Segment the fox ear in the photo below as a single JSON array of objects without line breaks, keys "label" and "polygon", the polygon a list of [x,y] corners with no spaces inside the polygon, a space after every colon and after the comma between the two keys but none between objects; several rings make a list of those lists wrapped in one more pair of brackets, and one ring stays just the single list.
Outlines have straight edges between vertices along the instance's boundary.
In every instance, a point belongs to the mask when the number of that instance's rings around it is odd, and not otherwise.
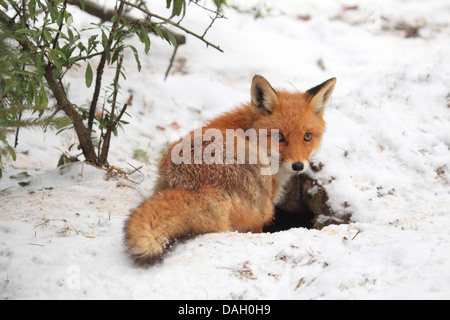
[{"label": "fox ear", "polygon": [[320,115],[324,113],[327,104],[333,92],[336,82],[336,78],[332,78],[315,87],[308,90],[307,92],[310,96],[309,104],[313,109],[316,114]]},{"label": "fox ear", "polygon": [[272,88],[268,81],[263,77],[257,74],[253,79],[251,89],[251,102],[253,107],[256,112],[263,115],[272,114],[273,110],[276,108],[279,103],[276,91]]}]

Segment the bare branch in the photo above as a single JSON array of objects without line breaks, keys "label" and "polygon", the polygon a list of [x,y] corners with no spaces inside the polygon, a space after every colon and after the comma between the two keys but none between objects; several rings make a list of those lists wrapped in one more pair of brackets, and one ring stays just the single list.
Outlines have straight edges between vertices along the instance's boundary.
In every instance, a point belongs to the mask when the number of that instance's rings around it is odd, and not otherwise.
[{"label": "bare branch", "polygon": [[89,112],[88,125],[88,132],[91,133],[92,131],[94,118],[99,96],[100,94],[101,85],[104,69],[106,63],[107,57],[107,51],[110,50],[114,37],[115,32],[118,28],[120,19],[125,5],[121,3],[117,11],[117,18],[112,27],[108,41],[107,46],[104,51],[105,52],[101,55],[101,59],[97,69],[96,84],[94,92],[93,100],[92,100]]},{"label": "bare branch", "polygon": [[167,71],[166,69],[165,77],[164,79],[166,80],[169,74],[171,69],[172,69],[173,63],[175,59],[177,53],[178,47],[179,46],[175,46],[174,51],[170,60],[170,61]]},{"label": "bare branch", "polygon": [[124,0],[120,0],[120,2],[137,9],[144,13],[150,18],[155,18],[163,21],[197,38],[204,42],[208,46],[210,46],[221,52],[223,52],[223,50],[218,46],[213,44],[205,39],[204,37],[199,35],[172,21],[159,15],[153,13],[145,9],[140,6],[130,2]]},{"label": "bare branch", "polygon": [[[92,1],[86,0],[85,5],[84,11],[90,14],[99,18],[103,21],[111,21],[114,16],[116,12],[112,10],[106,10],[101,6]],[[129,15],[123,13],[123,17],[127,20],[133,25],[135,25],[139,30],[144,24],[144,26],[148,32],[155,33],[153,29],[148,27],[143,20],[137,19]],[[173,33],[178,45],[182,45],[186,43],[186,37],[177,33]],[[68,0],[68,4],[76,6],[82,8],[81,2],[78,0]],[[166,33],[164,29],[159,29],[164,36]]]},{"label": "bare branch", "polygon": [[[60,34],[62,30],[62,28],[64,24],[62,21],[61,24],[59,26],[59,31],[56,35],[53,42],[53,50],[55,50],[57,46]],[[69,0],[65,0],[63,4],[63,5],[62,15],[64,15],[66,11],[67,5],[67,1]]]},{"label": "bare branch", "polygon": [[127,103],[123,106],[121,111],[117,118],[115,119],[111,125],[107,130],[104,136],[102,150],[99,162],[100,165],[103,165],[107,159],[106,158],[108,154],[110,145],[111,136],[112,132],[116,129],[121,119],[125,113],[128,107],[132,100],[133,96],[131,95]]},{"label": "bare branch", "polygon": [[211,29],[216,20],[220,18],[224,18],[224,16],[220,14],[219,9],[218,7],[214,17],[209,17],[211,18],[211,22],[209,26],[206,28],[202,36],[202,38],[204,38],[209,30]]},{"label": "bare branch", "polygon": [[61,85],[54,73],[55,70],[53,66],[49,64],[45,70],[45,78],[47,81],[49,87],[58,103],[58,107],[62,109],[73,121],[74,128],[77,134],[82,150],[87,162],[96,164],[96,157],[94,147],[89,133],[85,126],[84,127],[82,116],[75,110],[73,106],[68,99],[63,87]]}]

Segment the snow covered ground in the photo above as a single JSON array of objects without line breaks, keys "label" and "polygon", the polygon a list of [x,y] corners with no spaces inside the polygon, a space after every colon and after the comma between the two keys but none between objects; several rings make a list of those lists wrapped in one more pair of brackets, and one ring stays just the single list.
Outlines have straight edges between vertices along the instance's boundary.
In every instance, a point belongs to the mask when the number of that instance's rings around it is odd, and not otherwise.
[{"label": "snow covered ground", "polygon": [[[138,185],[117,176],[106,182],[104,171],[79,163],[56,168],[59,156],[76,140],[72,131],[55,137],[53,132],[22,131],[17,162],[7,161],[0,185],[0,299],[450,299],[450,3],[445,0],[376,1],[371,2],[294,0],[234,1],[239,10],[229,8],[208,33],[207,39],[222,46],[223,54],[192,38],[180,48],[173,70],[167,81],[163,80],[171,50],[162,40],[153,37],[149,56],[142,54],[142,71],[138,74],[132,54],[126,59],[127,81],[122,84],[124,103],[131,91],[134,97],[125,131],[112,141],[110,163],[126,170],[143,165],[142,174],[136,173],[129,178],[142,182]],[[274,87],[305,90],[331,77],[337,77],[338,83],[326,113],[327,129],[321,150],[315,158],[326,166],[314,175],[325,187],[330,197],[329,204],[337,212],[351,211],[351,224],[327,227],[321,230],[294,229],[272,234],[208,234],[177,243],[162,264],[149,267],[135,266],[124,250],[122,228],[129,211],[150,194],[155,178],[158,157],[167,144],[195,127],[195,122],[208,119],[248,99],[250,83],[254,74],[264,75]],[[85,104],[92,91],[84,88],[84,69],[70,73],[69,91],[74,102]],[[209,24],[208,14],[192,5],[183,23],[200,32]],[[86,16],[79,11],[74,23],[85,24]],[[18,181],[31,182],[27,187],[18,186]],[[254,19],[258,11],[263,17]]]}]

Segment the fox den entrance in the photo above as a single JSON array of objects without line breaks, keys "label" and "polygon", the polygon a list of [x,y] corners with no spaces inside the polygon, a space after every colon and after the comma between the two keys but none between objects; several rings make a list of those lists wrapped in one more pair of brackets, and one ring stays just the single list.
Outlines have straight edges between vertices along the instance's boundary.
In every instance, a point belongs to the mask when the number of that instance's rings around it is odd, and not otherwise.
[{"label": "fox den entrance", "polygon": [[328,195],[324,188],[315,180],[305,174],[293,177],[286,187],[286,193],[282,202],[276,206],[274,220],[272,224],[265,227],[264,232],[270,233],[287,230],[294,228],[320,229],[331,224],[340,224],[349,222],[351,215],[335,217],[333,210],[327,205]]},{"label": "fox den entrance", "polygon": [[315,216],[313,212],[305,205],[299,210],[301,211],[293,212],[286,211],[282,208],[278,206],[275,207],[275,216],[272,224],[264,227],[263,232],[272,233],[287,230],[294,228],[302,228],[311,229],[315,226],[313,221]]}]

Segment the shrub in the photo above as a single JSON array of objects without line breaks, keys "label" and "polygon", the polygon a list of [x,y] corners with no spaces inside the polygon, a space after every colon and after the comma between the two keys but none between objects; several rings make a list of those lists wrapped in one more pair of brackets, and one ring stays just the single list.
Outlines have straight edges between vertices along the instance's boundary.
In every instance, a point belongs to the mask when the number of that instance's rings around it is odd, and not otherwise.
[{"label": "shrub", "polygon": [[[182,26],[179,20],[183,18],[189,4],[200,5],[197,0],[166,0],[167,9],[171,9],[171,17],[165,18],[150,11],[145,1],[134,1],[116,0],[114,10],[109,11],[88,0],[0,0],[0,157],[9,154],[15,159],[14,147],[17,143],[19,128],[31,126],[52,126],[62,129],[73,128],[78,138],[79,148],[87,162],[100,166],[108,166],[107,159],[112,135],[116,135],[119,126],[126,124],[122,119],[132,98],[125,103],[120,103],[117,98],[120,87],[120,80],[126,76],[122,65],[124,55],[131,54],[135,57],[138,70],[141,66],[138,51],[128,40],[133,36],[137,36],[146,53],[150,51],[151,41],[148,33],[153,33],[164,39],[176,49],[185,42],[185,37],[172,31],[168,27],[179,30],[221,51],[219,47],[209,42],[205,38],[207,32],[217,18],[221,17],[220,8],[226,1],[214,0],[215,10],[202,7],[206,10],[215,12],[210,25],[201,36]],[[94,90],[90,105],[77,105],[72,102],[63,83],[67,71],[74,67],[80,67],[84,61],[86,87],[93,86]],[[78,29],[73,26],[73,16],[70,12],[74,5],[103,20],[99,23],[92,23],[89,29]],[[103,73],[106,66],[113,66],[116,70],[112,84],[104,86]],[[140,19],[133,18],[129,13],[130,9],[143,13],[146,18]],[[14,145],[8,143],[7,136],[15,133],[16,137]],[[106,92],[106,102],[100,106],[100,92]],[[54,97],[55,107],[49,107],[49,93]],[[99,59],[98,67],[94,71],[92,59]],[[55,116],[62,111],[64,116]]]}]

